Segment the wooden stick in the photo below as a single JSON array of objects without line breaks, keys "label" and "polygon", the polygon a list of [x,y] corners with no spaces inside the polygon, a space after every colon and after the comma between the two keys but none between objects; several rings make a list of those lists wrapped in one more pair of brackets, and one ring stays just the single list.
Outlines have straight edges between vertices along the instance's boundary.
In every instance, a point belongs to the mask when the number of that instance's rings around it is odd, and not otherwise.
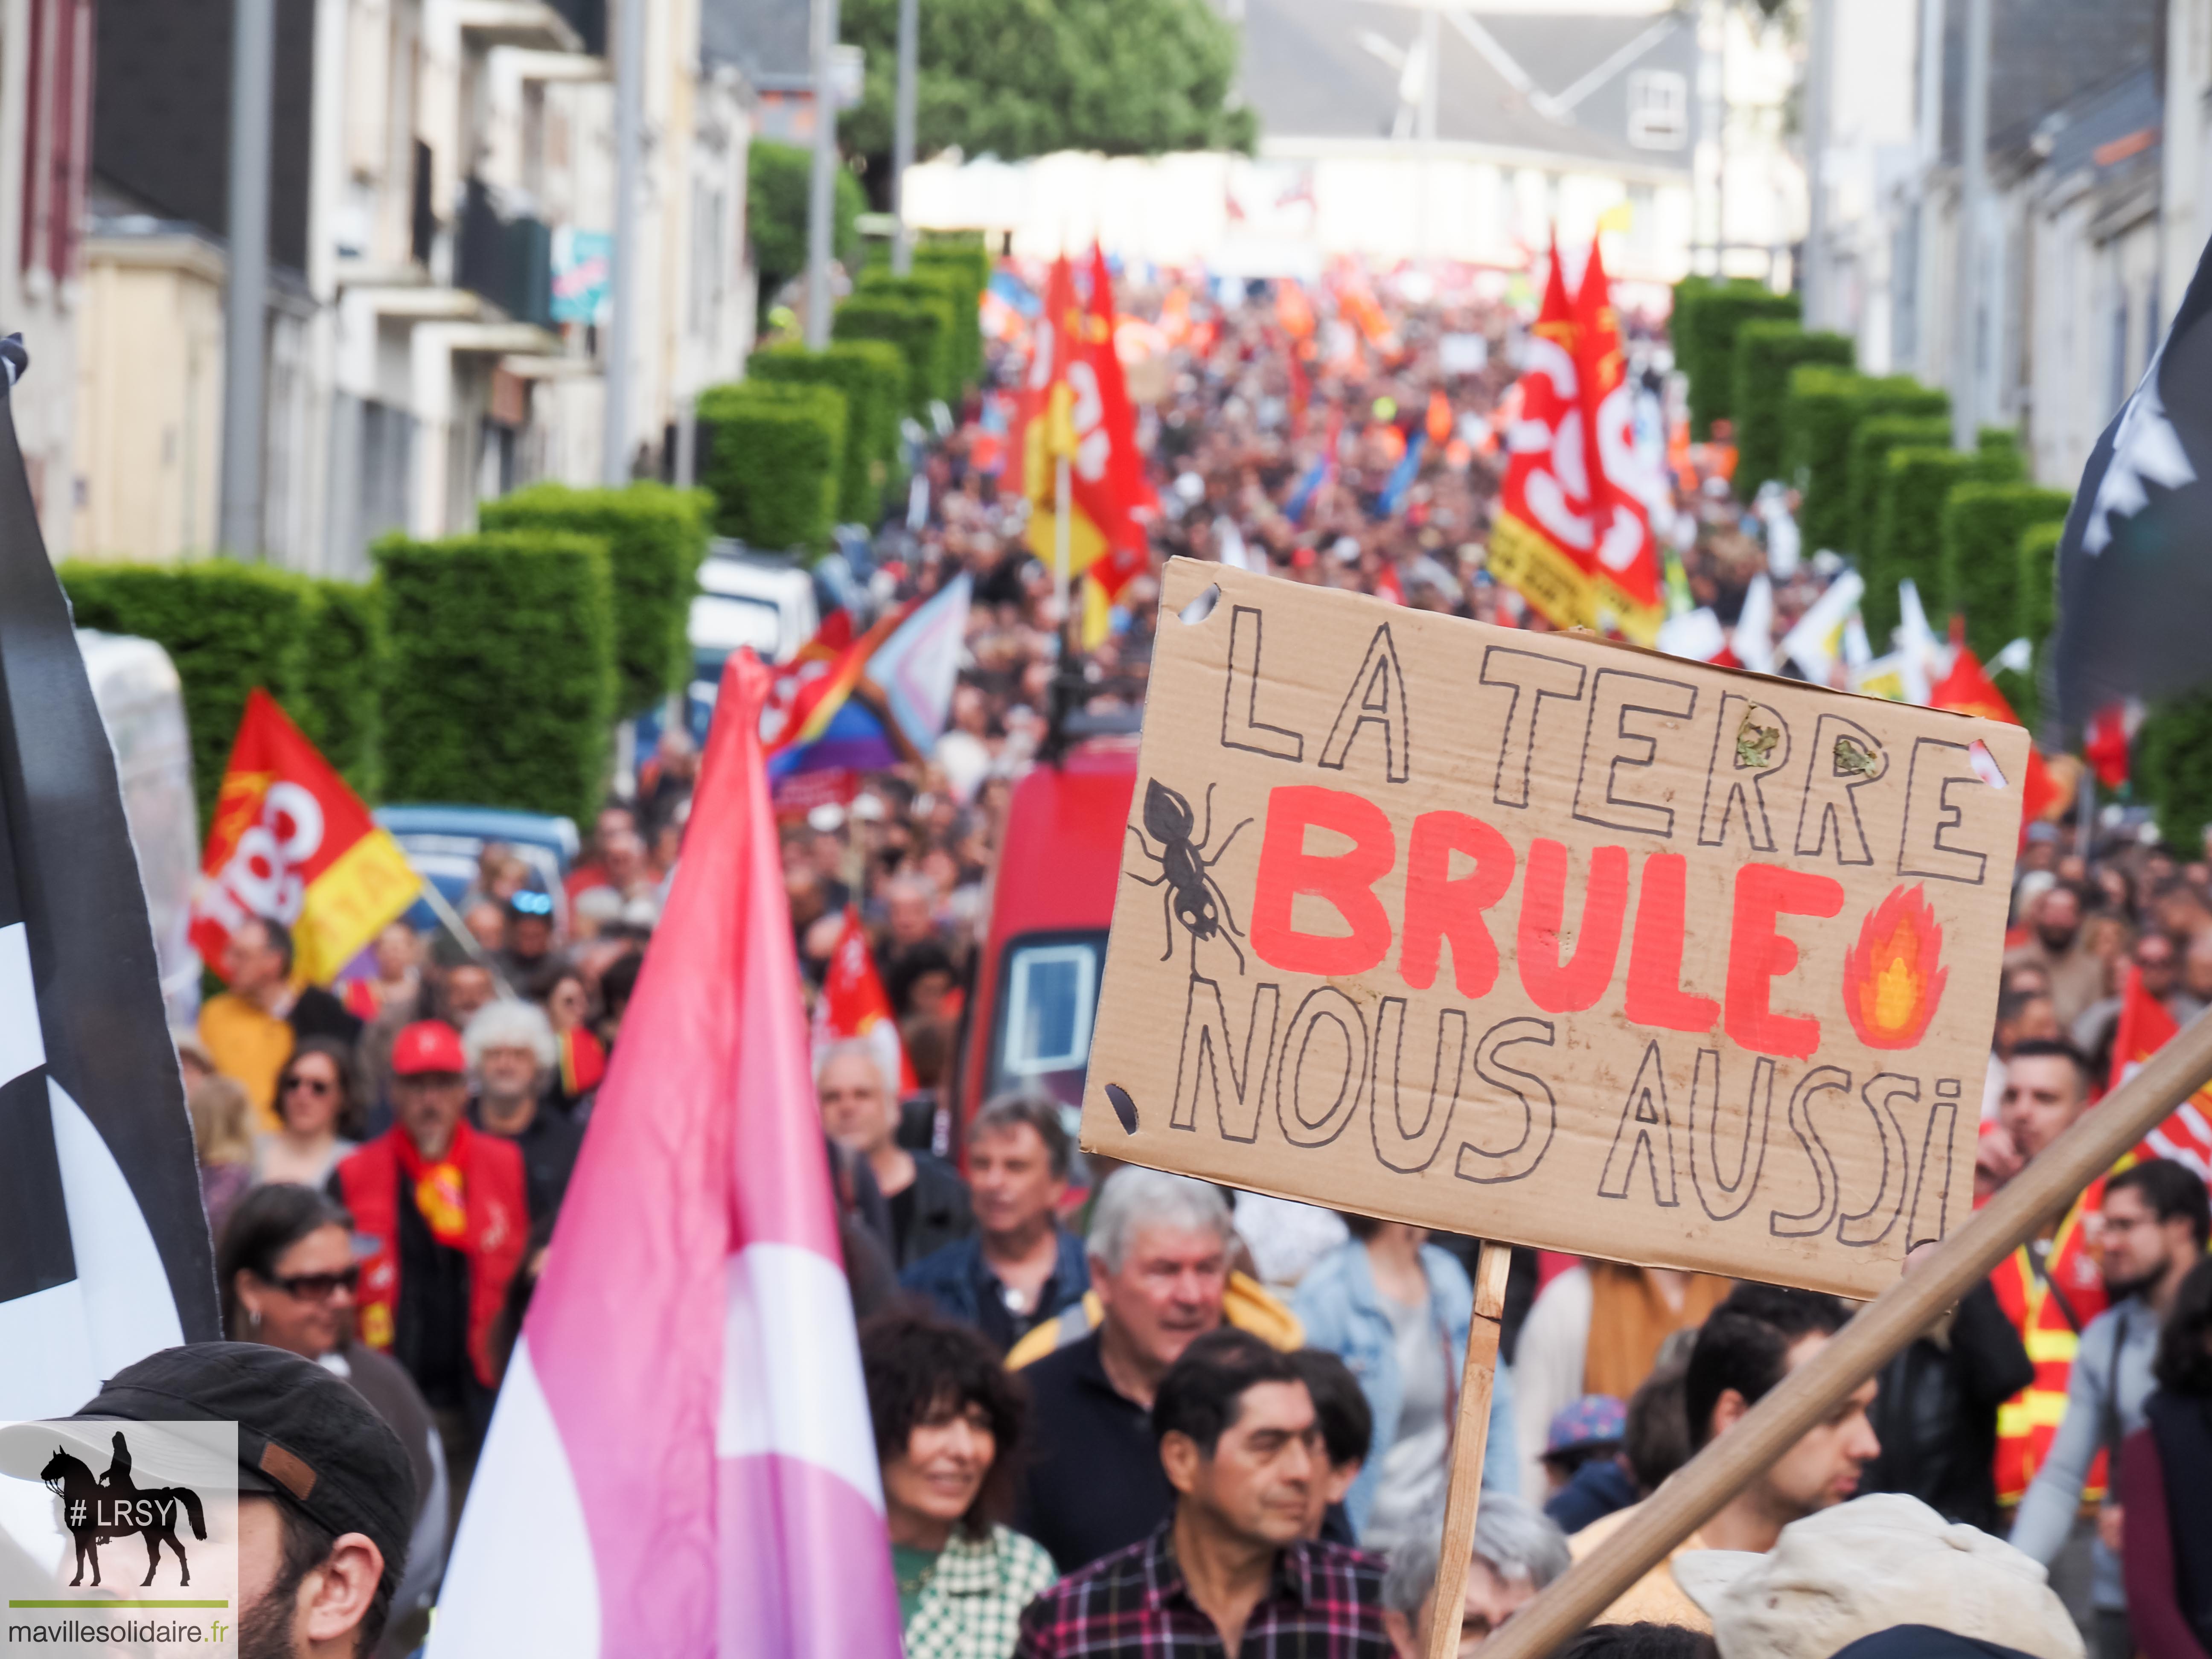
[{"label": "wooden stick", "polygon": [[[1443,1529],[1426,1639],[1426,1659],[1451,1659],[1458,1651],[1468,1565],[1472,1556],[1500,1338],[1502,1314],[1512,1254],[1510,1245],[1483,1241],[1478,1258],[1471,1322],[1452,1443]],[[1518,1449],[1508,1445],[1501,1455],[1515,1456]]]},{"label": "wooden stick", "polygon": [[1560,1647],[1718,1510],[2021,1244],[2028,1239],[2212,1077],[2212,1018],[2198,1018],[2173,1038],[2130,1080],[2093,1108],[1893,1287],[1861,1310],[1844,1328],[1639,1507],[1628,1521],[1491,1638],[1483,1659],[1538,1659]]}]

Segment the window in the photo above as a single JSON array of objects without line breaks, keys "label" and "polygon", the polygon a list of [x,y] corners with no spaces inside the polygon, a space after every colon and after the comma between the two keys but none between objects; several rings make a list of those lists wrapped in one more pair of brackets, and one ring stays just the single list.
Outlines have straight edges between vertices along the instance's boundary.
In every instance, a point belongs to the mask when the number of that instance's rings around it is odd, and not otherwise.
[{"label": "window", "polygon": [[1630,143],[1642,149],[1679,149],[1687,142],[1687,83],[1685,76],[1678,71],[1653,70],[1632,72],[1627,78],[1627,128]]},{"label": "window", "polygon": [[1097,953],[1094,945],[1071,943],[1017,948],[1008,968],[1008,1003],[1003,1070],[1009,1076],[1026,1078],[1079,1069],[1086,1062],[1097,995]]}]

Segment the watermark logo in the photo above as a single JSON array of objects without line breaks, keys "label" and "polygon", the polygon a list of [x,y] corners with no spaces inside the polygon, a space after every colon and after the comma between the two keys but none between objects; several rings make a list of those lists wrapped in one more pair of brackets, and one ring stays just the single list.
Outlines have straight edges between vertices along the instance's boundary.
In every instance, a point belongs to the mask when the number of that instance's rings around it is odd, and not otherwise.
[{"label": "watermark logo", "polygon": [[234,1654],[238,1646],[237,1426],[229,1423],[58,1420],[0,1424],[0,1659],[35,1652],[41,1655]]}]

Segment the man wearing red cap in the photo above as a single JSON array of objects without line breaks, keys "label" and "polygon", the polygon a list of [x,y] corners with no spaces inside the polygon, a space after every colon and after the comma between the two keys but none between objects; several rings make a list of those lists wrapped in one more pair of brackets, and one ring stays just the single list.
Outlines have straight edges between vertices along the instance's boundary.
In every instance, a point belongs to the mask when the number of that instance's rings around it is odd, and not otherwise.
[{"label": "man wearing red cap", "polygon": [[428,1019],[403,1028],[392,1050],[396,1125],[342,1161],[331,1177],[332,1194],[348,1207],[371,1254],[365,1259],[358,1294],[360,1333],[367,1346],[391,1352],[412,1376],[439,1422],[455,1486],[465,1487],[498,1383],[492,1349],[493,1327],[526,1248],[531,1224],[524,1164],[514,1143],[473,1129],[465,1121],[467,1064],[460,1036],[448,1024]]}]

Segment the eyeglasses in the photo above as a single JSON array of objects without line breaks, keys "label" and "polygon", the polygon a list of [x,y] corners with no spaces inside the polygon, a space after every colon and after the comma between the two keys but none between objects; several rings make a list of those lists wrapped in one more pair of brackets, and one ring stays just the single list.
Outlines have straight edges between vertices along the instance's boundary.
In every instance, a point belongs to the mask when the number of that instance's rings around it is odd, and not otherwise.
[{"label": "eyeglasses", "polygon": [[338,1272],[301,1274],[271,1279],[270,1284],[288,1296],[299,1300],[321,1302],[331,1300],[340,1290],[350,1295],[357,1287],[362,1272],[357,1264]]},{"label": "eyeglasses", "polygon": [[334,1092],[334,1085],[328,1080],[295,1075],[283,1079],[282,1091],[287,1093],[301,1091],[318,1097],[327,1096]]},{"label": "eyeglasses", "polygon": [[553,902],[550,894],[532,890],[524,890],[513,894],[508,902],[510,907],[518,913],[535,916],[550,917],[553,910]]}]

